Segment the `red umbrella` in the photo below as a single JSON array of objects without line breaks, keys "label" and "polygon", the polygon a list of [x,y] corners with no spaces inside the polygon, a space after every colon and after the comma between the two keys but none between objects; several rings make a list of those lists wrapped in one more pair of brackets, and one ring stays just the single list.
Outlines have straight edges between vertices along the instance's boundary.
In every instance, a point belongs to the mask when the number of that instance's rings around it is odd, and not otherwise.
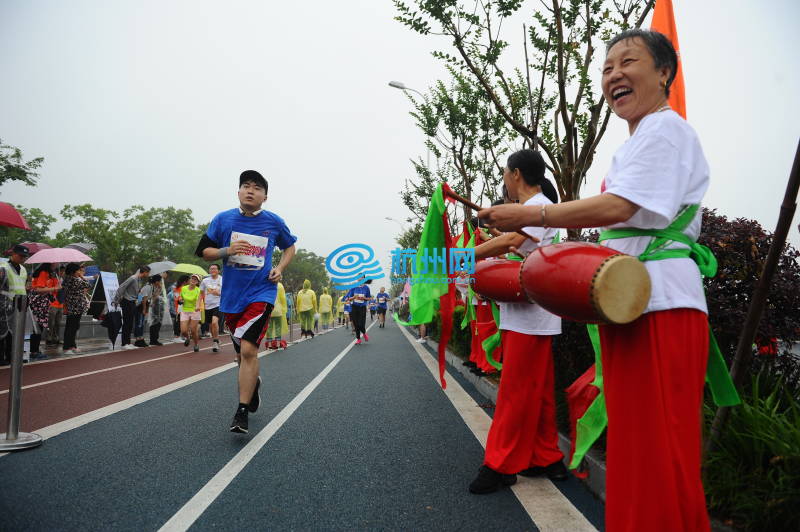
[{"label": "red umbrella", "polygon": [[[50,249],[53,247],[45,243],[27,242],[23,242],[19,244],[25,246],[29,249],[29,250],[32,255],[39,251],[43,249]],[[9,255],[12,251],[13,247],[5,251],[4,255]]]},{"label": "red umbrella", "polygon": [[16,209],[13,205],[4,202],[0,202],[0,226],[4,226],[24,229],[25,230],[29,230],[31,229],[24,218]]}]

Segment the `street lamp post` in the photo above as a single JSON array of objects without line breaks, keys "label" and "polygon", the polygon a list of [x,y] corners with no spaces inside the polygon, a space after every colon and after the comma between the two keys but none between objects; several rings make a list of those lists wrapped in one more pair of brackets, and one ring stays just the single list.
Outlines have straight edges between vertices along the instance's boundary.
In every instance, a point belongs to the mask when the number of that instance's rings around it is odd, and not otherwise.
[{"label": "street lamp post", "polygon": [[[390,81],[388,86],[395,88],[405,91],[411,91],[416,93],[424,99],[425,97],[421,92],[417,90],[407,86],[403,82],[397,81]],[[426,145],[427,150],[426,161],[426,166],[430,172],[430,149]]]},{"label": "street lamp post", "polygon": [[388,216],[384,218],[387,220],[392,221],[398,224],[401,228],[404,233],[406,230],[405,226],[398,220]]}]

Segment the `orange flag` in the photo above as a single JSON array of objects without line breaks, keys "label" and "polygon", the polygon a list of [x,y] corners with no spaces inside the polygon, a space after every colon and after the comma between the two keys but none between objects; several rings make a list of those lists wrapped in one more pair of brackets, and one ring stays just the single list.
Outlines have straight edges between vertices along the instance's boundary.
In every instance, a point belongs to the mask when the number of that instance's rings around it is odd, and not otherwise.
[{"label": "orange flag", "polygon": [[683,75],[682,68],[682,62],[672,4],[672,0],[657,0],[655,5],[653,17],[650,29],[662,33],[670,39],[678,55],[678,63],[676,76],[670,88],[670,95],[668,101],[671,108],[686,119],[686,106]]}]

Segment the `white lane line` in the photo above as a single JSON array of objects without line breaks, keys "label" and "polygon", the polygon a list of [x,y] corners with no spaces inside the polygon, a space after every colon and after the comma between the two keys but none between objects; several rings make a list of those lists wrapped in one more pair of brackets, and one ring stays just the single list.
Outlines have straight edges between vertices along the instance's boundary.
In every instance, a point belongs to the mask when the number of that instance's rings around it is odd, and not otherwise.
[{"label": "white lane line", "polygon": [[[597,530],[547,478],[533,478],[518,476],[518,481],[511,489],[538,529],[544,532],[560,532],[566,530],[578,532]],[[452,403],[466,424],[481,444],[485,448],[491,421],[490,416],[470,397],[450,374],[446,372],[447,389],[442,391]],[[437,362],[430,355],[425,348],[415,341],[406,328],[401,326],[401,330],[430,372],[439,388],[439,371]]]},{"label": "white lane line", "polygon": [[[160,528],[158,532],[169,532],[186,531],[205,511],[273,436],[352,348],[356,345],[354,339],[296,396],[239,452],[169,520]],[[372,327],[373,323],[367,329]]]},{"label": "white lane line", "polygon": [[[168,359],[194,353],[194,350],[180,353],[141,361],[88,372],[69,376],[33,384],[22,386],[20,390],[24,390],[64,381],[83,377],[102,373],[139,365]],[[0,390],[0,395],[6,394],[10,391],[6,389],[4,390]],[[225,344],[220,344],[220,348],[231,344],[232,343],[227,343]],[[213,348],[211,347],[201,349],[201,351]]]}]

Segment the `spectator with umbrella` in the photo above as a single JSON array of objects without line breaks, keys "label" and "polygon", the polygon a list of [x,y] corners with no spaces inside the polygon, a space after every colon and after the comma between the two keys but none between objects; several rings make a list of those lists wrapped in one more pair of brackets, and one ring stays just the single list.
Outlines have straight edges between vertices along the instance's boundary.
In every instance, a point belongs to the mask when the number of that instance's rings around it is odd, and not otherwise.
[{"label": "spectator with umbrella", "polygon": [[64,353],[73,355],[81,353],[76,344],[76,334],[80,327],[80,318],[88,309],[90,301],[89,290],[91,285],[83,278],[85,271],[82,265],[75,263],[71,263],[66,266],[63,289],[65,293],[66,309],[66,322],[64,334],[64,343],[63,345]]},{"label": "spectator with umbrella", "polygon": [[[28,248],[20,244],[13,246],[9,261],[0,262],[0,365],[8,365],[10,362],[13,342],[12,333],[14,327],[13,318],[13,299],[15,295],[26,295],[27,272],[23,265],[23,261],[31,255]],[[0,209],[0,215],[6,212]],[[8,204],[0,203],[0,207]]]}]

